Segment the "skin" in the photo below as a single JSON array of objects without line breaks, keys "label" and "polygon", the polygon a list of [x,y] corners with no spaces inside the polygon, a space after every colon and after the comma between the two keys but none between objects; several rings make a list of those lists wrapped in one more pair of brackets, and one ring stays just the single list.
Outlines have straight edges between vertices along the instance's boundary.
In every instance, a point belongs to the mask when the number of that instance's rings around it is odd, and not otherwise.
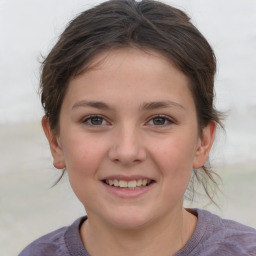
[{"label": "skin", "polygon": [[[171,255],[181,249],[189,239],[195,230],[197,219],[194,215],[183,209],[183,197],[189,181],[192,169],[198,169],[205,163],[214,139],[215,129],[215,122],[210,122],[202,131],[199,137],[198,123],[195,106],[189,86],[189,79],[170,62],[156,51],[144,51],[132,48],[126,48],[101,53],[92,60],[92,68],[71,80],[61,108],[58,134],[51,130],[46,118],[42,120],[43,128],[48,139],[53,157],[55,167],[61,169],[66,167],[72,188],[86,209],[88,219],[82,226],[80,231],[82,240],[90,254],[95,256],[102,255]],[[135,196],[127,190],[121,195],[111,190],[101,181],[108,177],[117,175],[127,180],[135,175],[146,177],[154,181],[146,190]],[[98,115],[98,118],[90,118],[91,115]]]}]

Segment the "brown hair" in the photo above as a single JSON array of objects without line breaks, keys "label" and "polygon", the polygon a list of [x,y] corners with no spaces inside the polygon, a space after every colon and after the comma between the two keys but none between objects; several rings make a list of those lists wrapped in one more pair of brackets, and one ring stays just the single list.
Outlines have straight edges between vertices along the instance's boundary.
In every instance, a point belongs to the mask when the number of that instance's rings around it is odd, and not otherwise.
[{"label": "brown hair", "polygon": [[[191,22],[189,17],[185,13],[180,10],[157,1],[147,0],[143,0],[138,2],[134,0],[110,0],[83,12],[70,22],[49,54],[42,63],[41,87],[41,101],[52,130],[58,133],[58,124],[61,105],[71,78],[85,71],[93,57],[101,51],[123,47],[137,47],[143,49],[150,49],[155,50],[161,53],[177,66],[177,68],[187,76],[190,80],[190,89],[192,93],[196,107],[199,126],[200,130],[211,121],[214,121],[221,126],[220,114],[214,107],[214,77],[216,69],[216,64],[214,52],[207,41]],[[198,170],[194,172],[194,176],[198,182],[202,184],[208,196],[213,200],[208,189],[208,182],[210,181],[215,185],[217,185],[212,172],[209,167],[202,166],[203,172],[200,174]],[[194,187],[190,190],[194,191]]]}]

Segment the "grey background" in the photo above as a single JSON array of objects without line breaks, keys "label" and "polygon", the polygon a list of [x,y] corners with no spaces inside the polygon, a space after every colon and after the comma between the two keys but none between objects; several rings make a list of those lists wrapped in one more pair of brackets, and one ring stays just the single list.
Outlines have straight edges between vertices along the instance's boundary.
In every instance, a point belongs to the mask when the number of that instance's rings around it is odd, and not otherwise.
[{"label": "grey background", "polygon": [[[56,41],[68,21],[78,13],[103,1],[61,0],[0,0],[0,163],[0,255],[15,255],[27,244],[36,238],[63,225],[68,225],[76,218],[84,214],[84,210],[70,189],[67,178],[62,181],[57,187],[50,188],[58,176],[58,171],[54,170],[48,147],[40,126],[40,119],[43,114],[37,92],[41,55],[46,55]],[[173,1],[164,1],[184,10],[192,17],[192,21],[206,37],[214,49],[218,60],[218,69],[216,77],[217,107],[221,110],[229,110],[229,115],[225,123],[226,133],[218,131],[215,145],[211,154],[211,162],[223,179],[222,193],[219,197],[219,209],[213,206],[205,206],[205,202],[200,199],[196,200],[192,206],[203,206],[224,217],[234,219],[251,226],[256,227],[255,215],[256,207],[255,195],[256,191],[256,53],[256,0],[177,0]]]}]

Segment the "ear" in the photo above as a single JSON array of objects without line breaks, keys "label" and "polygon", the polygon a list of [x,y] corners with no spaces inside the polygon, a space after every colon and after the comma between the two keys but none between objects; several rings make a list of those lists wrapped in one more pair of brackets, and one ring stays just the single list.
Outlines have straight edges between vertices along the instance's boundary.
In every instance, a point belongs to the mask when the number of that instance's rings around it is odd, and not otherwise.
[{"label": "ear", "polygon": [[53,156],[53,164],[55,168],[59,169],[63,169],[66,167],[65,162],[63,151],[56,135],[52,129],[51,130],[50,125],[45,115],[42,119],[42,126],[45,134],[48,140],[52,156]]},{"label": "ear", "polygon": [[193,167],[194,169],[198,169],[202,167],[205,163],[206,162],[214,140],[216,129],[216,123],[215,121],[211,121],[207,126],[203,128],[201,136],[199,139],[196,151],[194,158]]}]

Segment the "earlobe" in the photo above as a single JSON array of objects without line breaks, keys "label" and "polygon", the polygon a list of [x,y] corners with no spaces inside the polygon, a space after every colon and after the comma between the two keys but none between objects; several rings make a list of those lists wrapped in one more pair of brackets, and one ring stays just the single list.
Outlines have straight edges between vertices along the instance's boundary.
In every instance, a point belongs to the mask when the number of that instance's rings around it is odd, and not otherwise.
[{"label": "earlobe", "polygon": [[42,119],[42,126],[47,139],[48,140],[52,156],[53,156],[53,164],[55,168],[59,169],[63,169],[66,167],[64,158],[63,151],[56,135],[52,129],[51,128],[46,116],[45,115]]},{"label": "earlobe", "polygon": [[208,157],[208,156],[213,144],[216,130],[216,123],[215,121],[211,121],[207,126],[203,128],[201,137],[199,140],[198,146],[196,150],[194,160],[193,167],[194,169],[198,169],[202,167],[205,163]]}]

